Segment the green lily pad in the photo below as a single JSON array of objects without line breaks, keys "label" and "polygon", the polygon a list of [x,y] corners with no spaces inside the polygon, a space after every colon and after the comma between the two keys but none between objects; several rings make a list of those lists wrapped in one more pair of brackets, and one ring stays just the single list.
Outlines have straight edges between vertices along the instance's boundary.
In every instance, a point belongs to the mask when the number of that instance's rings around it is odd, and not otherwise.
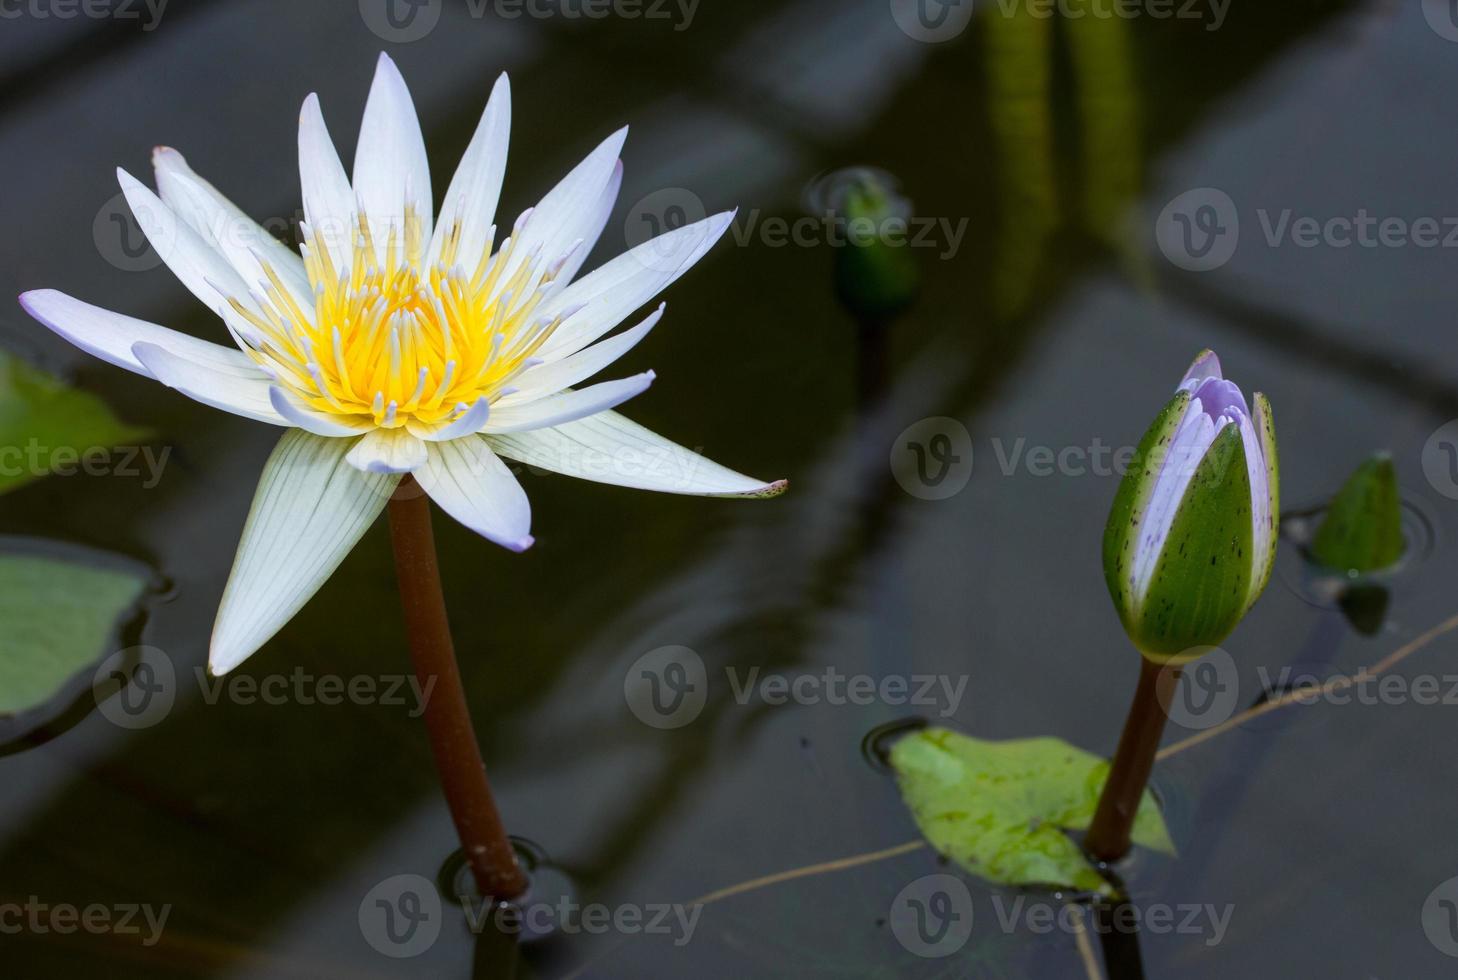
[{"label": "green lily pad", "polygon": [[93,667],[112,651],[106,648],[120,621],[134,609],[148,581],[140,572],[85,564],[67,559],[19,553],[0,553],[0,716],[12,715],[44,705],[57,696],[80,673]]},{"label": "green lily pad", "polygon": [[91,394],[73,388],[0,349],[0,494],[45,476],[56,467],[74,465],[83,455],[142,440],[149,433],[120,421],[103,401]]},{"label": "green lily pad", "polygon": [[[1000,741],[981,740],[942,728],[929,728],[904,736],[895,743],[889,756],[903,796],[924,836],[937,851],[979,877],[1000,884],[1060,886],[1108,894],[1114,892],[1065,831],[1088,829],[1109,769],[1108,761],[1053,737]],[[1154,798],[1146,789],[1132,831],[1133,842],[1171,856],[1176,852]]]}]

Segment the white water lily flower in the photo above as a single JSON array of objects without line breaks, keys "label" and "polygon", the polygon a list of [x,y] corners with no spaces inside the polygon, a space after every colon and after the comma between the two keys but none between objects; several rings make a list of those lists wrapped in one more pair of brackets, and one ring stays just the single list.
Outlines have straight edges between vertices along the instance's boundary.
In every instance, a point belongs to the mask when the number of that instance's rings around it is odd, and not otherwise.
[{"label": "white water lily flower", "polygon": [[406,472],[451,516],[492,541],[518,552],[531,546],[529,502],[502,457],[586,479],[645,489],[708,496],[771,497],[785,488],[732,472],[609,411],[649,386],[653,373],[577,387],[634,347],[659,320],[663,305],[631,329],[601,339],[698,261],[723,234],[734,214],[721,213],[644,243],[579,279],[576,274],[607,222],[621,183],[624,129],[605,139],[495,246],[494,216],[505,170],[510,116],[509,83],[500,76],[434,224],[431,181],[422,134],[409,91],[391,58],[381,55],[365,111],[350,182],[326,129],[315,94],[303,102],[298,143],[304,212],[302,257],[280,243],[192,171],[177,151],[160,147],[153,156],[160,197],[123,171],[118,175],[128,203],[145,221],[152,246],[189,290],[225,320],[236,350],[93,306],[53,290],[27,292],[20,301],[30,314],[74,344],[111,363],[159,381],[204,404],[288,429],[265,467],[214,627],[209,662],[213,674],[229,672],[271,638],[321,586],[382,510]]}]

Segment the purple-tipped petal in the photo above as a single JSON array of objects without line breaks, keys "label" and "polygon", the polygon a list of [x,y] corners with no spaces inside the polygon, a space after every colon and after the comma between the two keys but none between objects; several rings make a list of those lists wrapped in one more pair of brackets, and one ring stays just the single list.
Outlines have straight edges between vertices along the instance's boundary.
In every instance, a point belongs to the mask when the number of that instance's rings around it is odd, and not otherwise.
[{"label": "purple-tipped petal", "polygon": [[1135,551],[1131,572],[1131,591],[1136,603],[1141,602],[1146,593],[1180,503],[1200,463],[1222,426],[1206,413],[1199,399],[1192,399],[1186,411],[1185,418],[1168,446],[1155,483],[1155,487],[1140,522],[1140,539]]},{"label": "purple-tipped petal", "polygon": [[1199,399],[1205,413],[1217,421],[1222,415],[1248,417],[1249,411],[1247,402],[1237,384],[1215,377],[1204,379],[1193,392],[1195,398]]},{"label": "purple-tipped petal", "polygon": [[1195,391],[1205,379],[1214,378],[1219,379],[1223,377],[1220,361],[1217,356],[1212,350],[1206,349],[1199,354],[1192,363],[1177,389]]}]

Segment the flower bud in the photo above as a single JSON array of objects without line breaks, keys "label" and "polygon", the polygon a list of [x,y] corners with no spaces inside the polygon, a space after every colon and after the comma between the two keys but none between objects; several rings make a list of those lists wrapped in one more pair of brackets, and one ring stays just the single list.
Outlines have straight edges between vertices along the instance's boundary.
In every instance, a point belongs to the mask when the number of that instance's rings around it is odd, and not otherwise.
[{"label": "flower bud", "polygon": [[1375,572],[1388,568],[1400,560],[1405,550],[1400,499],[1393,462],[1385,452],[1368,460],[1353,473],[1327,510],[1311,546],[1311,557],[1326,568],[1353,575]]},{"label": "flower bud", "polygon": [[1105,530],[1103,552],[1106,582],[1124,627],[1137,648],[1153,662],[1176,663],[1193,658],[1192,649],[1218,645],[1241,620],[1268,582],[1275,554],[1279,516],[1277,452],[1269,402],[1256,392],[1252,412],[1238,386],[1223,378],[1217,356],[1207,350],[1197,357],[1176,391],[1144,437],[1118,491]]}]

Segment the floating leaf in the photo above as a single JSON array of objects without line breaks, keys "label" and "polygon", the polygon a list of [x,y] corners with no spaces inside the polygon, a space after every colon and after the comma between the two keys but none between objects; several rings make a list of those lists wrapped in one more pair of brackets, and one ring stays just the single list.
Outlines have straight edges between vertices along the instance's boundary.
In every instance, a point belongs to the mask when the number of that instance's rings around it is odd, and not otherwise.
[{"label": "floating leaf", "polygon": [[1362,573],[1380,570],[1396,563],[1405,551],[1395,470],[1389,456],[1382,452],[1363,463],[1347,481],[1327,511],[1312,543],[1311,552],[1314,559],[1329,568]]},{"label": "floating leaf", "polygon": [[74,465],[84,455],[146,438],[146,431],[120,422],[100,398],[69,386],[0,349],[0,494],[44,476],[59,465]]},{"label": "floating leaf", "polygon": [[[1060,886],[1111,894],[1113,888],[1099,875],[1064,830],[1084,830],[1090,825],[1110,763],[1054,737],[1001,741],[980,740],[943,728],[928,728],[899,739],[889,754],[903,796],[921,831],[935,849],[977,876],[998,883]],[[1175,850],[1154,797],[1146,790],[1133,826],[1133,842],[1172,855]]]},{"label": "floating leaf", "polygon": [[122,618],[134,608],[146,584],[146,576],[134,571],[101,567],[32,554],[0,554],[0,716],[10,715],[43,705],[59,694],[76,675],[98,663],[109,652],[107,645]]}]

